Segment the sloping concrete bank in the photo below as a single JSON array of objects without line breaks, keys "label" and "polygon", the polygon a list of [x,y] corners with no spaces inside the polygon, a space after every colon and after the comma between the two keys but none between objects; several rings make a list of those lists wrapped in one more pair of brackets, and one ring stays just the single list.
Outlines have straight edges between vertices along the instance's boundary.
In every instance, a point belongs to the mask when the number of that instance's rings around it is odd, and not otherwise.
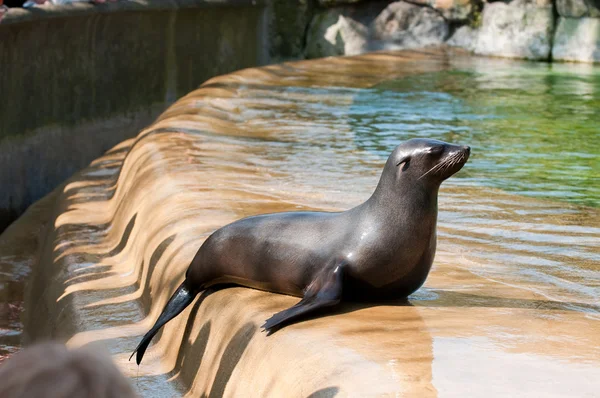
[{"label": "sloping concrete bank", "polygon": [[[272,142],[291,143],[285,133],[269,128],[271,112],[294,111],[288,91],[277,88],[332,86],[366,87],[383,80],[418,71],[443,69],[449,60],[445,52],[382,55],[288,64],[246,70],[212,79],[173,105],[135,139],[123,142],[58,188],[28,286],[25,329],[30,341],[53,338],[79,345],[101,340],[144,396],[172,396],[183,390],[193,396],[290,396],[332,396],[337,393],[365,395],[408,389],[428,393],[431,374],[429,362],[408,361],[415,346],[417,355],[429,351],[430,341],[418,331],[423,326],[415,307],[396,307],[393,316],[406,319],[402,327],[415,337],[409,346],[390,347],[386,342],[395,333],[384,328],[369,337],[366,347],[362,341],[363,320],[374,315],[359,310],[331,328],[327,317],[281,331],[267,338],[257,328],[270,314],[291,304],[297,299],[243,288],[224,289],[199,300],[165,328],[139,368],[127,359],[143,331],[149,327],[177,284],[202,241],[217,227],[249,214],[305,208],[329,209],[347,207],[358,199],[346,192],[342,200],[332,203],[325,192],[322,197],[278,186],[286,177],[284,172],[260,160],[269,151],[262,144]],[[406,374],[398,379],[396,368],[386,363],[392,357],[406,357]],[[315,106],[328,99],[320,93],[311,98],[299,97],[297,106],[310,99]],[[385,321],[386,313],[376,309],[377,323]],[[299,145],[317,145],[318,135]],[[16,221],[9,232],[27,228]],[[416,374],[418,380],[403,385]]]},{"label": "sloping concrete bank", "polygon": [[109,148],[126,138],[134,136],[176,99],[194,89],[210,77],[266,62],[264,1],[248,0],[139,0],[100,5],[78,4],[27,9],[11,9],[0,25],[0,188],[0,231],[4,228],[30,205]]},{"label": "sloping concrete bank", "polygon": [[[144,332],[152,325],[203,241],[214,229],[242,217],[274,211],[346,209],[362,201],[372,191],[382,164],[361,151],[361,161],[378,163],[369,173],[351,173],[347,178],[324,181],[325,167],[344,168],[345,155],[354,145],[352,127],[346,124],[344,106],[351,107],[355,92],[384,80],[454,68],[474,59],[438,49],[298,62],[245,70],[214,78],[174,104],[136,138],[122,142],[55,190],[52,197],[33,206],[2,235],[5,256],[31,262],[33,271],[27,286],[25,329],[30,341],[60,339],[72,345],[103,344],[143,397],[188,396],[330,397],[335,396],[405,396],[432,397],[437,395],[542,396],[576,391],[578,396],[592,396],[598,389],[597,303],[587,295],[562,291],[563,284],[540,283],[532,286],[522,272],[511,272],[485,257],[473,257],[470,252],[487,254],[490,249],[462,223],[457,226],[467,237],[452,244],[453,229],[440,241],[434,269],[424,288],[411,298],[411,303],[388,303],[384,305],[342,305],[335,313],[291,325],[268,337],[258,327],[272,314],[292,305],[299,299],[243,288],[228,288],[201,297],[157,335],[139,368],[127,359]],[[486,217],[509,213],[532,222],[543,209],[539,202],[477,187],[457,187],[441,195],[471,198],[462,208],[451,201],[440,206],[469,221],[476,211],[485,211]],[[24,236],[34,236],[38,230],[38,242],[26,242],[31,249],[27,260],[18,249]],[[496,221],[502,230],[523,228],[521,224]],[[586,218],[592,226],[600,219],[600,213],[590,211]],[[559,228],[571,215],[551,221]],[[501,268],[491,276],[483,271]]]}]

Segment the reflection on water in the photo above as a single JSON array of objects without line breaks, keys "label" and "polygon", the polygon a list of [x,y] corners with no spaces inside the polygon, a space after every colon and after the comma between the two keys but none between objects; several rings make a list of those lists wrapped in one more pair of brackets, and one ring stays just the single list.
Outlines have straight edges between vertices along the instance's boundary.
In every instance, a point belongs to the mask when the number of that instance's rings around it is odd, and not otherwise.
[{"label": "reflection on water", "polygon": [[495,187],[520,194],[600,207],[600,86],[600,67],[587,65],[549,65],[539,64],[507,65],[480,64],[455,70],[424,74],[383,83],[370,90],[362,90],[355,98],[349,113],[350,123],[357,136],[358,145],[384,156],[395,146],[398,139],[417,137],[438,137],[443,140],[468,142],[474,150],[469,166],[460,176],[465,183]]},{"label": "reflection on water", "polygon": [[[123,163],[123,154],[106,154],[62,189],[59,209],[54,219],[54,235],[40,264],[54,283],[39,303],[47,300],[50,320],[63,316],[63,324],[55,330],[76,344],[102,340],[109,348],[122,369],[137,380],[139,391],[149,392],[168,387],[167,378],[181,384],[193,397],[217,392],[234,395],[250,391],[272,396],[304,386],[307,395],[325,388],[349,395],[376,390],[419,396],[453,395],[484,392],[489,396],[544,396],[554,392],[548,382],[553,380],[580,396],[591,396],[600,389],[596,375],[600,366],[600,215],[597,186],[581,184],[582,198],[570,194],[573,178],[561,183],[557,171],[577,164],[581,181],[594,178],[594,159],[579,155],[597,151],[597,142],[563,154],[578,154],[565,164],[555,146],[563,136],[536,135],[521,125],[527,137],[524,141],[514,125],[525,116],[522,106],[542,107],[520,99],[527,95],[544,99],[551,110],[560,103],[536,76],[552,73],[532,64],[497,60],[451,59],[419,53],[402,53],[384,60],[375,56],[321,60],[238,72],[215,80],[174,105],[134,143],[119,175],[117,165]],[[218,227],[244,216],[277,211],[348,209],[371,195],[388,152],[402,140],[416,136],[431,136],[474,146],[472,159],[440,192],[439,243],[434,268],[424,287],[403,304],[341,306],[336,314],[296,324],[267,338],[252,327],[297,299],[239,288],[216,292],[167,325],[150,349],[140,370],[127,360],[141,333],[154,321],[203,239]],[[593,114],[581,102],[582,137],[591,139]],[[593,75],[565,64],[562,74],[593,82]],[[518,184],[527,184],[530,191],[564,192],[547,198],[531,197]],[[523,90],[512,105],[508,101],[513,90]],[[537,166],[534,155],[542,157],[548,166]],[[519,363],[508,374],[504,369],[512,363]],[[527,118],[528,126],[541,126]],[[523,76],[518,84],[511,76]],[[597,91],[589,90],[591,102]]]},{"label": "reflection on water", "polygon": [[18,295],[10,291],[10,282],[3,282],[0,291],[6,298],[2,297],[0,304],[0,363],[6,359],[12,354],[17,351],[20,346],[21,333],[22,329],[22,325],[19,318],[22,311],[22,300],[18,299]]},{"label": "reflection on water", "polygon": [[19,350],[22,344],[22,338],[23,326],[21,317],[23,309],[24,293],[24,287],[27,281],[31,266],[35,263],[39,242],[39,232],[45,221],[49,216],[48,205],[52,203],[53,195],[48,195],[25,213],[22,217],[22,222],[25,228],[19,228],[9,227],[4,234],[0,236],[0,363],[7,359],[12,354]]}]

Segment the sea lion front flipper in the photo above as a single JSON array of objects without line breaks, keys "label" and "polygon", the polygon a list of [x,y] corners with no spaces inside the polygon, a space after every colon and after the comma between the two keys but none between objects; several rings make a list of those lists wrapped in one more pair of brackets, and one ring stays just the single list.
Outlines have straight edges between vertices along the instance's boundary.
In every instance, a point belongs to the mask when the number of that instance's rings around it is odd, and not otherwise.
[{"label": "sea lion front flipper", "polygon": [[340,302],[342,296],[343,272],[346,263],[342,260],[338,260],[323,269],[310,284],[306,289],[303,299],[295,305],[287,309],[275,314],[264,323],[262,327],[269,335],[275,331],[281,325],[301,316],[321,308],[332,306]]}]

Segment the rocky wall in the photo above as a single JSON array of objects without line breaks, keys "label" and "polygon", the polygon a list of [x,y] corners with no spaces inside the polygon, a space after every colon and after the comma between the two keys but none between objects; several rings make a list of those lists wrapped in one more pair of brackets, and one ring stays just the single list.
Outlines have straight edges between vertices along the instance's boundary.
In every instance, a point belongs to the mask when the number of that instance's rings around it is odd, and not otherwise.
[{"label": "rocky wall", "polygon": [[307,32],[305,55],[309,58],[315,58],[333,55],[353,55],[375,50],[415,48],[443,44],[465,48],[475,54],[546,61],[600,62],[600,2],[596,0],[521,0],[499,1],[465,0],[427,0],[381,1],[320,0]]}]

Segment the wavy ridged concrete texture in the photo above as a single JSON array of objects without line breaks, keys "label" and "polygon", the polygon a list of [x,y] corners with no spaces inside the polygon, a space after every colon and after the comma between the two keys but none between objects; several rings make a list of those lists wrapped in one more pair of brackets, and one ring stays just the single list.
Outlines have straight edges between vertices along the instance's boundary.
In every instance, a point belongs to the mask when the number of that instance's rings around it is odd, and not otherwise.
[{"label": "wavy ridged concrete texture", "polygon": [[[493,189],[448,183],[440,193],[440,240],[434,268],[425,286],[406,303],[344,304],[333,313],[292,325],[267,337],[258,326],[273,313],[292,305],[299,299],[235,286],[204,295],[156,336],[139,368],[127,359],[140,338],[157,317],[204,239],[216,228],[244,216],[275,211],[306,209],[343,210],[361,202],[373,191],[382,160],[352,146],[354,137],[343,110],[351,108],[354,92],[379,82],[420,72],[442,70],[477,61],[462,55],[435,50],[297,62],[245,70],[215,78],[181,99],[136,138],[119,144],[56,190],[50,199],[35,206],[3,235],[4,259],[17,250],[21,237],[47,220],[37,244],[31,242],[28,260],[34,265],[26,302],[26,330],[31,340],[58,338],[74,346],[95,342],[106,345],[143,396],[374,396],[557,396],[572,393],[579,397],[597,394],[600,363],[599,313],[596,293],[599,211],[572,207],[568,212],[552,212],[567,205],[519,197]],[[509,256],[499,262],[490,253],[507,251],[508,229],[524,243],[512,255],[532,251],[540,261],[557,261],[577,255],[579,273],[573,274],[565,267],[542,272],[527,266],[515,272]],[[535,249],[550,241],[554,251]],[[554,216],[538,223],[550,211]],[[529,241],[540,234],[544,240]]]},{"label": "wavy ridged concrete texture", "polygon": [[264,2],[248,0],[207,1],[203,0],[140,0],[98,5],[84,3],[28,9],[11,9],[0,25],[0,156],[0,186],[4,187],[0,200],[0,231],[33,203],[104,152],[124,139],[133,137],[178,98],[195,89],[208,78],[265,62]]}]

